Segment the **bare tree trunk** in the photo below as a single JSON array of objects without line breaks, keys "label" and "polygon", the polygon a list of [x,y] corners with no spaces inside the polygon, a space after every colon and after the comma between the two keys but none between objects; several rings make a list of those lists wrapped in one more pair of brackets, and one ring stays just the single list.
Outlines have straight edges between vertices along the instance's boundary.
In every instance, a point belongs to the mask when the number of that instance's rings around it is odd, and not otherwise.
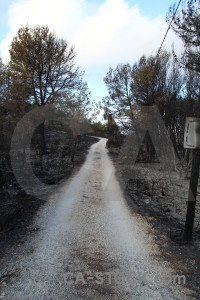
[{"label": "bare tree trunk", "polygon": [[180,159],[180,156],[178,150],[176,137],[175,137],[174,133],[171,132],[170,136],[172,143],[174,147],[175,152],[178,158]]},{"label": "bare tree trunk", "polygon": [[189,163],[190,155],[190,149],[185,149],[184,158],[184,159],[187,163],[188,164]]},{"label": "bare tree trunk", "polygon": [[74,160],[74,157],[76,152],[76,148],[78,140],[78,136],[77,135],[73,137],[73,143],[71,155],[71,161],[73,164]]},{"label": "bare tree trunk", "polygon": [[45,126],[44,121],[37,129],[37,131],[39,139],[39,146],[41,150],[41,153],[42,155],[47,154],[47,150],[45,138]]}]

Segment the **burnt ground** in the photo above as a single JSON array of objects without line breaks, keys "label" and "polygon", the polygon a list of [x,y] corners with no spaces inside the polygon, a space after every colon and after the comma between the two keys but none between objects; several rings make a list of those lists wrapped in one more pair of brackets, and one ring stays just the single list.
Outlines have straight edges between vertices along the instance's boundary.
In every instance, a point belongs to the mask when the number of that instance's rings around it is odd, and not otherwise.
[{"label": "burnt ground", "polygon": [[[130,171],[130,161],[126,160],[126,156],[124,160],[119,154],[119,150],[115,149],[109,149],[110,155],[114,163],[116,171],[116,175],[124,193],[128,205],[134,213],[136,213],[146,219],[152,226],[155,245],[159,246],[160,254],[157,258],[158,261],[163,261],[163,259],[175,269],[177,274],[186,276],[186,285],[194,291],[194,297],[200,300],[200,230],[195,228],[193,232],[193,240],[190,242],[182,242],[179,238],[183,231],[184,227],[186,208],[186,203],[183,199],[187,198],[188,184],[188,179],[183,178],[174,183],[173,188],[177,186],[179,187],[172,194],[169,188],[167,190],[166,177],[165,177],[154,186],[153,197],[152,196],[152,183],[147,180],[134,179],[134,172],[144,172],[144,164],[138,164],[136,168],[132,167]],[[170,185],[172,184],[171,177],[170,179]],[[163,183],[165,180],[165,186]]]},{"label": "burnt ground", "polygon": [[[165,280],[166,276],[172,276],[176,270],[160,258],[160,253],[152,237],[153,232],[151,226],[144,218],[135,214],[127,204],[115,175],[115,168],[108,156],[105,146],[106,140],[102,139],[91,147],[85,163],[78,173],[69,180],[63,183],[60,192],[53,194],[38,213],[30,230],[37,230],[37,225],[40,230],[32,233],[23,245],[12,247],[1,260],[1,273],[2,279],[1,298],[10,299],[103,299],[121,299],[125,300],[134,299],[198,299],[190,289],[182,285],[173,285]],[[104,278],[107,272],[118,273],[121,278],[118,282]],[[98,271],[102,271],[103,279],[100,286],[96,280]],[[66,282],[67,271],[71,273],[72,282]],[[79,273],[84,274],[84,282],[76,279]]]},{"label": "burnt ground", "polygon": [[[14,245],[20,245],[24,243],[31,232],[39,230],[39,228],[31,227],[30,225],[38,210],[47,201],[45,200],[39,199],[31,195],[29,195],[21,189],[14,177],[9,165],[5,161],[1,160],[1,169],[5,176],[4,182],[0,190],[0,200],[1,198],[0,207],[0,257],[5,254],[7,249]],[[47,142],[52,146],[51,153],[43,156],[43,165],[47,160],[48,162],[47,168],[38,166],[38,158],[36,155],[32,155],[32,166],[34,171],[40,179],[47,183],[54,184],[57,189],[62,182],[77,172],[84,162],[88,152],[88,150],[92,144],[97,142],[98,138],[87,136],[79,136],[73,164],[70,161],[71,152],[64,153],[64,157],[59,158],[58,154],[62,148],[66,151],[66,143],[69,147],[72,138],[65,132],[65,145],[58,145],[55,140],[55,135],[59,139],[58,133],[54,134],[51,133],[51,137],[47,137]],[[55,169],[52,171],[55,173],[49,172],[48,165],[56,161],[58,165],[54,165]],[[62,165],[62,169],[58,175],[56,167],[60,168],[60,163]],[[46,195],[46,199],[48,199],[48,192]],[[54,179],[52,183],[52,175]],[[62,137],[63,133],[61,133]]]},{"label": "burnt ground", "polygon": [[[194,232],[193,241],[187,244],[176,242],[171,239],[171,233],[184,228],[184,205],[180,206],[180,196],[176,189],[173,199],[176,208],[177,214],[171,209],[169,199],[172,198],[171,191],[166,185],[163,193],[163,183],[159,181],[154,190],[153,200],[151,186],[148,182],[135,181],[132,173],[128,172],[127,162],[120,163],[116,155],[111,155],[115,164],[116,174],[126,197],[129,206],[133,212],[143,216],[153,227],[154,243],[160,248],[160,253],[156,255],[156,260],[165,261],[170,264],[177,274],[185,275],[187,287],[193,289],[195,298],[199,300],[199,291],[200,273],[199,269],[200,261],[200,246],[199,248],[200,235],[197,230]],[[21,205],[18,210],[13,213],[11,219],[1,228],[0,237],[1,241],[0,246],[0,255],[6,253],[7,247],[14,244],[19,246],[25,242],[30,233],[39,230],[39,228],[30,226],[32,220],[38,210],[45,202],[25,194],[23,191],[19,191],[15,198],[19,197]],[[92,139],[86,143],[82,141],[84,148],[80,141],[74,164],[74,168],[71,168],[63,178],[69,177],[79,169],[85,158],[90,145],[97,140]],[[177,190],[182,193],[184,188],[184,182],[178,182],[178,187],[183,186]],[[7,281],[11,276],[15,276],[11,274],[7,274]]]}]

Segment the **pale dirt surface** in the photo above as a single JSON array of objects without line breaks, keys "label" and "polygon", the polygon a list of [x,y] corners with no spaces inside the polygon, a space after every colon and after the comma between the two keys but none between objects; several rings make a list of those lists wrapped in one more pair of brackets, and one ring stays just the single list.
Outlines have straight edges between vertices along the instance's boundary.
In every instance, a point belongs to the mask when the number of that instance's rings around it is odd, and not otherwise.
[{"label": "pale dirt surface", "polygon": [[[169,278],[178,273],[168,263],[155,258],[161,254],[153,241],[152,227],[142,218],[132,212],[127,204],[115,175],[115,170],[105,147],[106,139],[102,139],[92,146],[88,154],[87,159],[77,174],[62,185],[40,210],[34,221],[33,227],[40,229],[36,231],[30,231],[30,235],[26,242],[8,250],[0,262],[0,274],[6,280],[2,280],[0,298],[12,300],[47,299],[149,299],[196,299],[186,285],[181,285],[169,283]],[[106,272],[113,272],[112,276]],[[118,279],[113,277],[118,274]]]}]

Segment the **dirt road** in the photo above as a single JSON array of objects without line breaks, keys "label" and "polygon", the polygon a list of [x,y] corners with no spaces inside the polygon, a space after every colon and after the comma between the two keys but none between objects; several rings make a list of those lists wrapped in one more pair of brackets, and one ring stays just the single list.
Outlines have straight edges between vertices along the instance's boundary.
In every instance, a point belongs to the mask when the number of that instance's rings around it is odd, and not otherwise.
[{"label": "dirt road", "polygon": [[[1,298],[10,300],[55,299],[146,299],[193,299],[189,291],[184,284],[184,278],[175,277],[176,271],[171,269],[167,263],[158,258],[159,254],[158,250],[154,245],[151,232],[151,227],[140,217],[134,214],[127,205],[115,175],[114,167],[105,149],[106,139],[101,139],[91,147],[86,161],[79,171],[60,188],[39,211],[34,224],[40,230],[31,232],[26,242],[11,250],[6,254],[1,264],[1,274],[10,274],[9,279],[2,284]],[[178,279],[183,284],[178,284]]]}]

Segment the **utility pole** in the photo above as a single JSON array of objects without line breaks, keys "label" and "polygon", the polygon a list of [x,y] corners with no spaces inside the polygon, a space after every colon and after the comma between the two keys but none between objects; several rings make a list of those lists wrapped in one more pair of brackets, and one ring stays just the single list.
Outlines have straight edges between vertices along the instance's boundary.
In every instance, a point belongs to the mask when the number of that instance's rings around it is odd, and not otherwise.
[{"label": "utility pole", "polygon": [[200,151],[199,149],[195,149],[191,151],[193,151],[192,166],[190,181],[189,188],[188,198],[187,207],[187,211],[185,225],[184,235],[184,239],[188,240],[188,241],[192,239],[192,233],[195,215],[196,200],[198,181],[199,177],[200,159]]},{"label": "utility pole", "polygon": [[200,126],[200,119],[198,118],[186,118],[185,130],[184,141],[184,147],[187,148],[192,149],[192,165],[188,196],[187,209],[185,225],[184,234],[184,239],[188,241],[192,240],[192,234],[194,222],[196,202],[197,190],[199,176],[200,160],[200,136],[199,132]]}]

